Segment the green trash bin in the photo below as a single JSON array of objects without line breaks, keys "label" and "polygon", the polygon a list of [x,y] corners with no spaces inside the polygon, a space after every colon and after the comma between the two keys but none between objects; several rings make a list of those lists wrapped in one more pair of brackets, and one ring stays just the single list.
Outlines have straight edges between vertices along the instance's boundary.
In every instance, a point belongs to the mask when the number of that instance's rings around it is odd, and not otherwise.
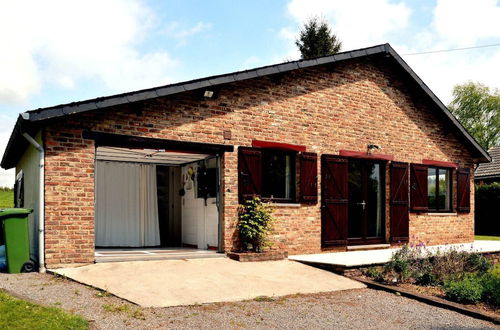
[{"label": "green trash bin", "polygon": [[0,209],[0,216],[2,241],[5,245],[5,250],[7,266],[7,271],[11,273],[30,272],[34,270],[35,266],[34,262],[30,258],[30,248],[28,228],[28,215],[34,211],[32,209],[14,208]]}]

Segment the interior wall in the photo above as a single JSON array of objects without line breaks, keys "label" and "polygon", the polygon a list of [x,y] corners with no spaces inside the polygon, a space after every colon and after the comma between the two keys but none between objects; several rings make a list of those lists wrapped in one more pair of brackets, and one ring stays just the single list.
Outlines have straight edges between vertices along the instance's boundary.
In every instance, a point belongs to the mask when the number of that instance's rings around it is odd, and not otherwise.
[{"label": "interior wall", "polygon": [[169,200],[170,204],[169,213],[169,235],[168,239],[170,244],[174,246],[180,246],[182,242],[182,238],[181,197],[179,193],[181,189],[181,167],[169,167]]},{"label": "interior wall", "polygon": [[158,210],[159,222],[160,236],[161,246],[166,246],[168,241],[168,237],[169,231],[168,232],[169,214],[169,168],[165,166],[158,165],[156,168],[157,186]]},{"label": "interior wall", "polygon": [[[197,196],[197,190],[198,186],[197,177],[198,170],[202,166],[203,162],[199,162],[186,165],[182,169],[182,183],[184,191],[184,195],[182,198],[182,243],[187,245],[194,246],[200,249],[214,248],[218,246],[218,210],[215,197],[210,197],[206,199]],[[215,159],[210,159],[204,163],[206,168],[216,168],[216,163]]]},{"label": "interior wall", "polygon": [[157,165],[157,172],[158,194],[158,205],[161,242],[161,246],[180,246],[182,242],[181,233],[182,228],[181,227],[181,197],[179,194],[181,187],[181,167],[176,167]]}]

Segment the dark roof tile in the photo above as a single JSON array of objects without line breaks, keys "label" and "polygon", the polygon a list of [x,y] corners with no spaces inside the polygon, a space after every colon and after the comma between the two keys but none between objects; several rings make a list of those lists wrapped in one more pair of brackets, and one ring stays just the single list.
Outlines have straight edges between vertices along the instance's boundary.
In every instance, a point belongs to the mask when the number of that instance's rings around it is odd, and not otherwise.
[{"label": "dark roof tile", "polygon": [[492,158],[491,162],[487,163],[483,163],[479,165],[475,172],[475,178],[478,179],[484,177],[489,177],[496,176],[500,177],[500,146],[496,146],[489,149],[488,152]]}]

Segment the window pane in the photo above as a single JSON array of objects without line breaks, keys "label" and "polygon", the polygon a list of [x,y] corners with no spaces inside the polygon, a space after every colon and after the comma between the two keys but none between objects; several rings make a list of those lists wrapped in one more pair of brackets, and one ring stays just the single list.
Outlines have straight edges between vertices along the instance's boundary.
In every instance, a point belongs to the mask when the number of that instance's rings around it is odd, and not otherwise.
[{"label": "window pane", "polygon": [[446,169],[439,169],[439,188],[438,205],[438,209],[441,210],[449,210],[450,208],[450,188],[449,190],[450,184],[449,185],[450,179],[450,171]]},{"label": "window pane", "polygon": [[434,168],[429,168],[428,171],[428,203],[429,209],[436,209],[436,169]]},{"label": "window pane", "polygon": [[289,154],[277,152],[271,152],[267,151],[262,154],[263,164],[263,197],[274,198],[293,199],[293,193],[294,157]]},{"label": "window pane", "polygon": [[368,230],[367,237],[382,237],[383,233],[383,225],[382,221],[383,217],[382,213],[383,207],[383,190],[380,165],[378,164],[371,164],[369,170],[368,187],[368,218],[369,216],[368,225]]}]

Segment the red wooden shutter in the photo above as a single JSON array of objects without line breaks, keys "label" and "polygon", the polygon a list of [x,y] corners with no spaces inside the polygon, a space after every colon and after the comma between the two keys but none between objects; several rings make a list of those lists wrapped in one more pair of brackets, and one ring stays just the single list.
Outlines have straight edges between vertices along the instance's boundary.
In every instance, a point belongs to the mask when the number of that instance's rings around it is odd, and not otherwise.
[{"label": "red wooden shutter", "polygon": [[470,168],[459,168],[457,171],[457,212],[470,212]]},{"label": "red wooden shutter", "polygon": [[390,236],[392,242],[406,242],[409,238],[409,182],[408,178],[409,174],[409,165],[406,163],[402,163],[392,162],[390,170]]},{"label": "red wooden shutter", "polygon": [[318,201],[317,174],[317,154],[313,153],[304,153],[306,152],[300,154],[300,202],[308,204],[316,204]]},{"label": "red wooden shutter", "polygon": [[428,167],[424,165],[416,164],[411,164],[410,177],[410,205],[411,211],[424,212],[428,211]]},{"label": "red wooden shutter", "polygon": [[262,187],[262,163],[261,161],[262,157],[260,149],[240,147],[238,157],[238,186],[240,203],[241,202],[252,197],[261,195]]},{"label": "red wooden shutter", "polygon": [[348,162],[346,158],[326,155],[322,155],[322,203],[321,207],[322,213],[322,247],[328,247],[347,244],[348,201]]}]

